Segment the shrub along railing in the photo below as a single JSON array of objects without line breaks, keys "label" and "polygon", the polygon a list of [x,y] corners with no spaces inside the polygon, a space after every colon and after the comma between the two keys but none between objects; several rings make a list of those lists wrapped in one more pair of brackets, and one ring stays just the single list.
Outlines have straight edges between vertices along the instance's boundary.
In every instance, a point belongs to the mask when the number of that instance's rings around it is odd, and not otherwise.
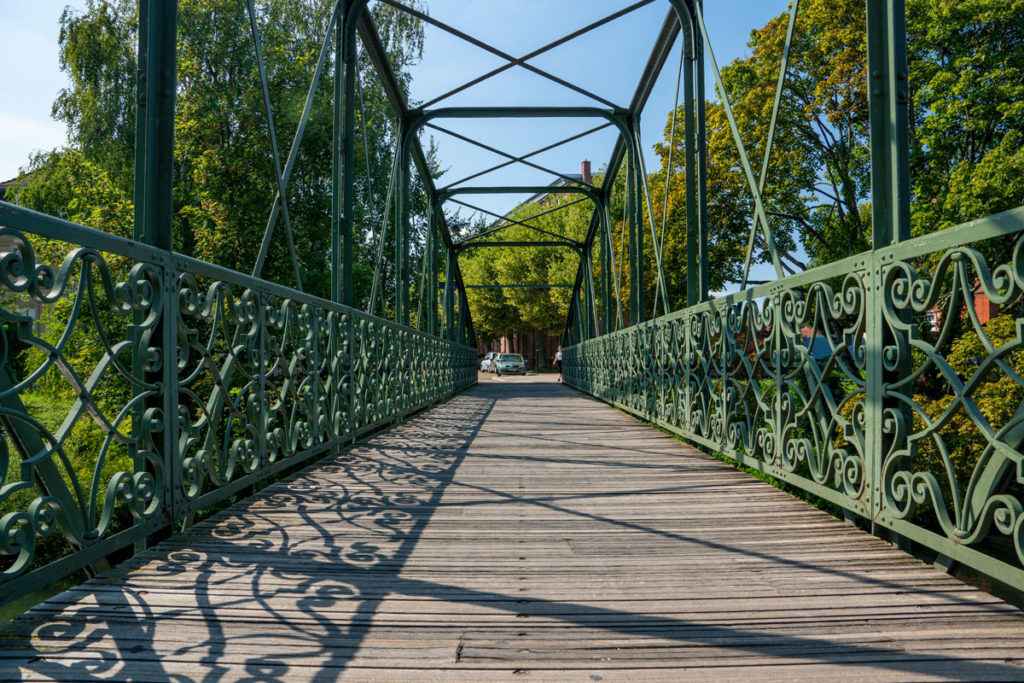
[{"label": "shrub along railing", "polygon": [[[858,516],[936,551],[942,560],[966,564],[1021,590],[1024,580],[1024,316],[1024,208],[899,243],[678,311],[565,349],[565,382],[699,444],[829,501]],[[985,298],[1010,313],[985,323],[978,310]]]},{"label": "shrub along railing", "polygon": [[[476,350],[304,293],[153,247],[0,202],[0,312],[5,328],[0,385],[0,423],[5,437],[0,457],[0,597],[6,600],[103,559],[304,461],[351,443],[362,435],[457,393],[476,382]],[[62,538],[69,546],[62,554],[51,547]]]}]

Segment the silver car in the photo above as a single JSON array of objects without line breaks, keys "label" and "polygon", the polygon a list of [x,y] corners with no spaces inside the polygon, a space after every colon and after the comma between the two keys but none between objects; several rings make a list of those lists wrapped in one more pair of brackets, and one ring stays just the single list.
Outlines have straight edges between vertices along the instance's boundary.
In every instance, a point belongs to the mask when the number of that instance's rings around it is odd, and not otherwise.
[{"label": "silver car", "polygon": [[525,374],[525,360],[521,354],[509,353],[504,353],[499,355],[496,361],[492,361],[492,365],[499,376],[503,374]]}]

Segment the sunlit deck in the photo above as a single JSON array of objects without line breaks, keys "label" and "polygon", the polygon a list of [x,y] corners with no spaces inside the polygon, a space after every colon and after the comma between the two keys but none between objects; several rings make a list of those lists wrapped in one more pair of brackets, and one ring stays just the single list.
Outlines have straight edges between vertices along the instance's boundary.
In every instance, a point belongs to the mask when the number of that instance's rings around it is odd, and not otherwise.
[{"label": "sunlit deck", "polygon": [[2,680],[439,680],[677,680],[687,678],[946,679],[1020,680],[1024,675],[1024,618],[1020,611],[595,400],[545,378],[483,378],[476,388],[373,439],[331,457],[190,529],[118,568],[42,604],[3,628],[0,667]]}]

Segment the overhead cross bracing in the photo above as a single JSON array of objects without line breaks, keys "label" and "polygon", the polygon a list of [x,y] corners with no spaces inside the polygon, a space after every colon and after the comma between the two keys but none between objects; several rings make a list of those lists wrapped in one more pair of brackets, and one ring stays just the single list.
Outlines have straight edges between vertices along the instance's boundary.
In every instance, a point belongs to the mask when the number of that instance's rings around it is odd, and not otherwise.
[{"label": "overhead cross bracing", "polygon": [[[1005,155],[939,169],[929,196],[915,183],[910,164],[965,127],[956,113],[976,109],[933,100],[953,74],[976,86],[972,68],[914,86],[935,45],[908,52],[907,9],[900,0],[846,2],[831,27],[854,47],[841,55],[847,78],[824,98],[850,97],[856,135],[828,117],[818,130],[860,160],[848,202],[823,168],[795,167],[835,200],[807,210],[847,213],[863,230],[839,259],[804,258],[780,224],[807,219],[778,198],[774,160],[809,153],[792,121],[807,109],[806,55],[821,46],[808,26],[840,4],[794,0],[760,32],[753,60],[722,67],[699,0],[652,0],[549,23],[540,45],[512,51],[496,39],[463,31],[459,12],[426,12],[412,0],[323,2],[323,34],[300,46],[311,79],[282,106],[273,90],[271,2],[238,2],[238,21],[219,38],[241,38],[253,60],[248,98],[262,106],[222,128],[267,132],[261,159],[273,174],[234,180],[266,184],[266,205],[222,253],[253,255],[239,267],[198,259],[176,228],[215,221],[226,206],[179,179],[196,167],[176,136],[200,126],[181,102],[190,87],[174,76],[198,60],[175,2],[141,1],[129,92],[136,93],[134,184],[109,211],[78,211],[78,201],[42,213],[18,202],[0,202],[0,283],[5,343],[0,376],[0,506],[0,598],[7,600],[79,571],[102,573],[107,562],[150,548],[211,510],[461,393],[479,381],[471,294],[547,294],[567,301],[562,374],[564,383],[785,485],[859,526],[950,571],[968,566],[1018,594],[1024,589],[1024,209],[1013,171],[978,178],[970,170],[1015,168]],[[385,47],[391,37],[372,12],[386,10],[450,37],[485,58],[463,60],[469,74],[435,93],[419,93]],[[556,51],[638,18],[651,18],[635,80],[602,79],[559,68]],[[574,267],[568,278],[468,280],[462,271],[477,254],[561,250]],[[942,63],[954,70],[1005,50],[981,49],[998,20],[1011,48],[1022,19],[992,0],[980,31],[947,30]],[[674,88],[662,177],[650,167],[641,121],[661,77]],[[724,230],[718,185],[740,198],[730,224],[739,291],[709,291],[723,277],[711,258]],[[367,101],[378,85],[391,107],[393,149],[372,156]],[[550,161],[555,151],[608,142],[594,177]],[[981,215],[920,211],[955,193],[960,211],[976,211],[976,187],[1006,192]],[[302,184],[303,144],[325,141],[324,172]],[[448,143],[472,150],[480,166],[442,174]],[[528,91],[499,87],[514,70],[544,85]],[[1000,154],[1015,148],[1020,129],[999,120]],[[756,528],[767,511],[735,505],[730,512]],[[552,227],[558,212],[580,212],[579,231]],[[303,202],[328,196],[306,213],[322,235],[300,230]],[[99,173],[83,186],[102,196],[113,183]],[[554,140],[518,139],[542,121]],[[989,109],[1013,117],[1017,91]],[[996,653],[1017,652],[980,626]],[[527,217],[495,199],[532,203]],[[815,238],[826,253],[837,239],[828,230]],[[51,183],[42,194],[60,197],[69,184]],[[802,638],[784,641],[804,652],[818,646]],[[1015,675],[1012,660],[985,672]],[[457,206],[480,219],[464,229]],[[759,261],[776,275],[768,282],[754,270]],[[454,656],[468,658],[466,641],[455,640]],[[935,39],[919,22],[914,40]],[[669,190],[682,197],[670,219]],[[118,229],[96,231],[111,213]],[[813,534],[799,543],[832,545]],[[888,657],[871,646],[856,655]],[[932,125],[931,139],[910,139]]]},{"label": "overhead cross bracing", "polygon": [[[610,188],[624,160],[630,168],[630,223],[631,311],[626,318],[636,323],[644,317],[643,292],[644,250],[643,196],[650,205],[638,118],[682,28],[686,26],[688,58],[685,80],[688,92],[703,98],[703,58],[699,48],[701,39],[691,27],[697,6],[679,2],[669,7],[646,64],[628,102],[618,103],[530,63],[542,55],[620,20],[654,3],[650,0],[634,3],[593,21],[518,57],[466,33],[447,21],[399,2],[386,0],[386,4],[488,54],[504,63],[443,93],[427,95],[425,103],[412,109],[397,92],[393,98],[402,124],[402,146],[417,147],[419,131],[427,128],[505,159],[500,163],[466,176],[432,193],[431,208],[441,219],[447,202],[501,219],[488,233],[499,233],[508,225],[521,225],[536,231],[540,229],[455,197],[464,194],[533,194],[550,190],[550,186],[518,184],[484,187],[466,183],[486,181],[487,176],[512,166],[524,166],[547,175],[547,180],[564,181],[558,192],[582,192],[594,202],[592,227],[579,246],[564,244],[578,253],[580,266],[573,301],[588,308],[587,318],[606,331],[623,324],[621,282],[608,274],[619,271],[611,234],[611,218],[608,214]],[[589,106],[447,106],[449,101],[514,68],[522,68],[590,102]],[[438,121],[465,119],[486,121],[499,130],[511,119],[539,119],[562,119],[573,124],[597,119],[599,125],[590,124],[562,139],[529,152],[509,151],[456,131]],[[602,187],[594,186],[535,162],[531,158],[611,127],[617,132],[616,144],[606,165]],[[599,248],[605,263],[601,280],[604,322],[596,322],[597,306],[593,282],[584,265]],[[698,248],[694,253],[694,272],[706,272],[706,257]],[[409,272],[395,275],[403,280],[395,286],[399,297],[407,296]],[[658,276],[662,312],[669,310],[663,275]],[[399,300],[396,306],[399,321],[407,322],[408,306]],[[690,96],[687,112],[689,122],[700,105]],[[686,146],[694,164],[702,153],[697,145]],[[660,246],[656,240],[653,248],[660,272]],[[486,244],[501,247],[515,246],[493,239]],[[423,282],[434,281],[425,271],[429,266],[425,259]],[[456,245],[447,256],[451,259],[462,245]],[[396,164],[397,178],[406,162]],[[374,64],[387,64],[378,54]],[[396,262],[408,260],[402,253]],[[612,314],[612,300],[618,310]]]}]

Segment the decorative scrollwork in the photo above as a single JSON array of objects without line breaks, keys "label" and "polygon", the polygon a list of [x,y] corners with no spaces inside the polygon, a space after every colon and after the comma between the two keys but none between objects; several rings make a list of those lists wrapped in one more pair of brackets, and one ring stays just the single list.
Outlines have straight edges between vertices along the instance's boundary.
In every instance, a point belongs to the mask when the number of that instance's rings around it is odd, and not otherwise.
[{"label": "decorative scrollwork", "polygon": [[825,487],[861,505],[864,501],[863,430],[854,427],[854,416],[864,399],[864,356],[862,339],[865,327],[863,273],[853,273],[840,280],[837,292],[826,280],[798,288],[781,287],[761,301],[704,304],[565,349],[566,381],[734,458],[814,486]]},{"label": "decorative scrollwork", "polygon": [[[204,508],[285,466],[350,442],[367,426],[393,420],[469,386],[476,380],[476,350],[241,275],[206,265],[125,241],[120,255],[41,238],[34,241],[9,225],[0,227],[0,433],[0,584],[22,576],[40,563],[99,544],[109,553],[164,525]],[[38,262],[38,253],[57,254],[58,268]],[[46,539],[65,538],[63,551]],[[151,254],[152,260],[135,260],[140,252]]]},{"label": "decorative scrollwork", "polygon": [[[0,426],[4,436],[0,450],[0,583],[17,577],[33,566],[39,547],[48,536],[60,535],[72,551],[94,545],[131,520],[143,521],[158,514],[162,500],[165,467],[154,455],[165,426],[159,406],[165,387],[153,376],[163,368],[164,354],[155,332],[164,308],[163,271],[152,263],[134,263],[84,247],[67,250],[58,269],[37,262],[36,251],[27,236],[10,227],[0,227],[0,319],[4,324],[0,372]],[[45,242],[47,254],[61,249],[61,244]]]},{"label": "decorative scrollwork", "polygon": [[[1017,234],[996,248],[981,244],[959,245],[933,255],[921,241],[918,256],[893,258],[886,251],[870,252],[849,272],[825,268],[817,280],[805,274],[729,298],[699,305],[564,349],[565,381],[702,444],[894,528],[912,523],[946,553],[963,546],[1005,558],[998,536],[1007,539],[1020,564],[1024,564],[1024,302],[1024,236]],[[987,254],[1010,254],[1009,260],[990,266]]]}]

